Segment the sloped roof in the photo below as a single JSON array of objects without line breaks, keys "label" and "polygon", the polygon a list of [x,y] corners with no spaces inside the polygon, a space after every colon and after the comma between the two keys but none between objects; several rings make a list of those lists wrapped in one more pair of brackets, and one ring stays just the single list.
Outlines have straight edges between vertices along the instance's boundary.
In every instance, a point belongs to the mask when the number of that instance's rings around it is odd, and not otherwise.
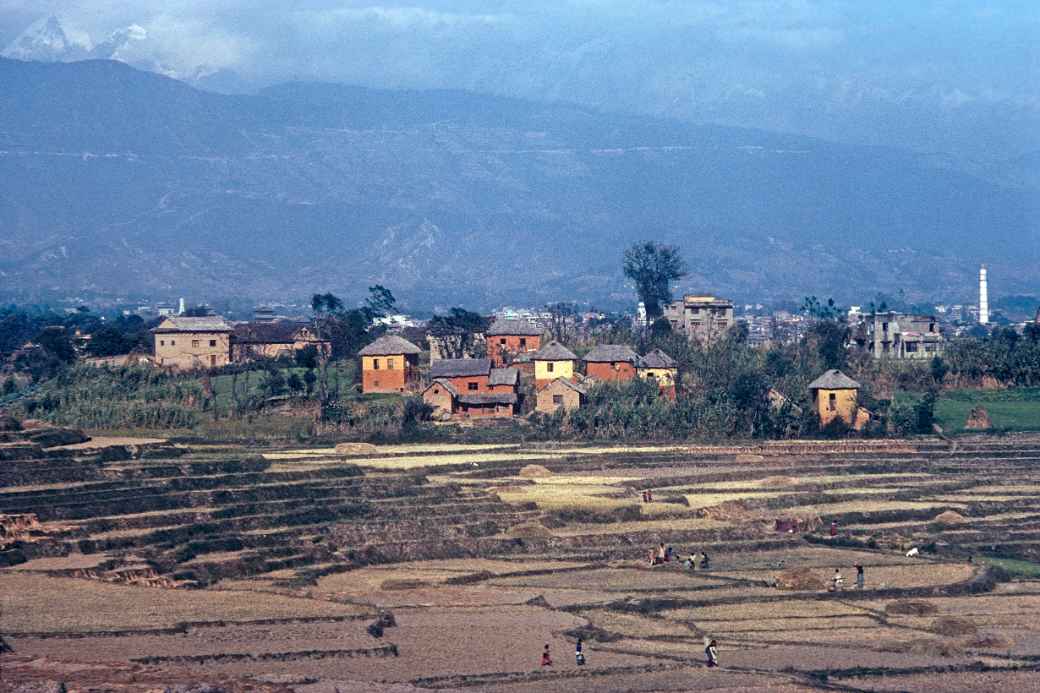
[{"label": "sloped roof", "polygon": [[233,338],[238,343],[292,343],[296,341],[296,335],[300,330],[309,327],[309,323],[290,321],[276,321],[274,322],[258,322],[237,324],[233,328]]},{"label": "sloped roof", "polygon": [[489,328],[486,334],[489,336],[541,336],[543,332],[542,328],[526,320],[517,320],[506,319],[502,320],[496,320]]},{"label": "sloped roof", "polygon": [[223,317],[219,316],[189,317],[185,316],[172,316],[164,319],[152,332],[157,333],[192,332],[231,332],[233,328]]},{"label": "sloped roof", "polygon": [[544,391],[552,387],[557,385],[565,387],[575,391],[583,395],[587,395],[587,388],[583,385],[572,381],[566,378],[557,378],[542,388],[540,391]]},{"label": "sloped roof", "polygon": [[671,369],[677,367],[676,361],[660,349],[655,349],[640,357],[637,363],[637,367],[644,368]]},{"label": "sloped roof", "polygon": [[490,372],[490,385],[495,386],[501,385],[512,386],[516,386],[519,379],[519,371],[514,368],[492,368]]},{"label": "sloped roof", "polygon": [[544,345],[529,357],[533,360],[551,361],[574,360],[578,359],[576,355],[556,340],[554,340]]},{"label": "sloped roof", "polygon": [[639,357],[628,345],[599,345],[592,349],[583,359],[587,362],[628,362],[635,363]]},{"label": "sloped roof", "polygon": [[362,349],[357,353],[361,356],[378,356],[404,354],[409,355],[418,354],[421,352],[420,348],[404,338],[394,335],[384,335]]},{"label": "sloped roof", "polygon": [[463,394],[458,396],[458,402],[465,404],[474,404],[478,405],[487,404],[515,404],[517,401],[517,396],[512,393],[485,393],[481,394]]},{"label": "sloped roof", "polygon": [[424,393],[436,385],[439,385],[451,394],[456,397],[459,395],[458,391],[449,381],[441,379],[436,379],[428,386],[423,391]]},{"label": "sloped roof", "polygon": [[491,359],[443,359],[431,362],[431,378],[457,377],[489,376],[491,369]]},{"label": "sloped roof", "polygon": [[833,369],[827,371],[809,384],[808,389],[812,390],[819,389],[858,389],[861,387],[859,383],[838,370]]}]

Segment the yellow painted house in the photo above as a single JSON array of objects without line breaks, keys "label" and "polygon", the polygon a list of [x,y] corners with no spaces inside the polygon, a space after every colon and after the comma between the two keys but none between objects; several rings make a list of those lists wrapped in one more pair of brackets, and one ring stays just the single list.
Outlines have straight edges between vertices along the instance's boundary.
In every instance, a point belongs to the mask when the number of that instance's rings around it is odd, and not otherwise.
[{"label": "yellow painted house", "polygon": [[818,415],[821,426],[825,426],[837,418],[842,418],[849,426],[861,427],[858,403],[858,392],[861,387],[859,383],[845,375],[841,371],[832,369],[827,371],[807,386],[812,394],[813,406]]},{"label": "yellow painted house", "polygon": [[660,349],[655,349],[642,356],[636,363],[637,374],[642,379],[654,379],[661,388],[674,387],[678,374],[676,361]]},{"label": "yellow painted house", "polygon": [[575,367],[577,356],[557,341],[554,340],[543,346],[537,351],[531,355],[531,360],[534,364],[534,375],[536,387],[544,386],[560,378],[568,380],[573,380],[576,372]]}]

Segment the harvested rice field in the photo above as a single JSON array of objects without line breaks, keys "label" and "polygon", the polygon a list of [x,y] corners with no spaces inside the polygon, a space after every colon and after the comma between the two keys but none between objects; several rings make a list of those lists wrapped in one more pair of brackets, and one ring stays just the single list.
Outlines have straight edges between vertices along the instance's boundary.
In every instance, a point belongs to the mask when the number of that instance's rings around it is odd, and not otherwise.
[{"label": "harvested rice field", "polygon": [[[143,691],[206,684],[223,690],[400,693],[423,690],[537,691],[838,690],[1040,691],[1040,512],[1033,509],[1040,487],[1040,437],[988,438],[956,441],[772,444],[752,448],[473,445],[368,446],[270,451],[159,446],[146,460],[85,445],[0,466],[0,638],[0,691],[65,684],[69,690]],[[705,642],[717,640],[721,667],[704,666]],[[582,637],[587,665],[576,667],[573,644]],[[667,562],[651,561],[661,545],[674,548]],[[553,666],[540,666],[544,646],[549,646]],[[863,587],[856,585],[856,565],[864,567]]]}]

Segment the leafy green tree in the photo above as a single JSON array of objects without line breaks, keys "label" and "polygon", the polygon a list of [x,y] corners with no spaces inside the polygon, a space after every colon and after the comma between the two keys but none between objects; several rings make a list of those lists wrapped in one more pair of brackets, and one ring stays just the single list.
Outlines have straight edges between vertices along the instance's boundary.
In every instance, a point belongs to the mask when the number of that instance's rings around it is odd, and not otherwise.
[{"label": "leafy green tree", "polygon": [[940,356],[935,356],[931,359],[930,366],[930,373],[933,380],[937,385],[941,385],[949,369],[948,367]]},{"label": "leafy green tree", "polygon": [[373,319],[383,317],[392,314],[396,311],[396,300],[391,291],[381,285],[376,285],[369,288],[369,295],[365,302],[365,306]]},{"label": "leafy green tree", "polygon": [[634,282],[638,294],[645,307],[647,319],[652,321],[663,315],[663,306],[671,300],[671,282],[678,280],[687,274],[687,267],[677,246],[659,244],[652,241],[645,241],[634,244],[624,252],[623,269],[624,275]]},{"label": "leafy green tree", "polygon": [[462,358],[468,355],[476,357],[483,343],[478,345],[476,335],[485,333],[489,326],[490,320],[479,314],[459,307],[452,307],[447,315],[436,315],[428,322],[428,333],[439,341],[443,358]]},{"label": "leafy green tree", "polygon": [[130,353],[139,344],[135,336],[128,336],[115,326],[104,326],[93,332],[86,348],[89,354],[100,357],[121,355]]}]

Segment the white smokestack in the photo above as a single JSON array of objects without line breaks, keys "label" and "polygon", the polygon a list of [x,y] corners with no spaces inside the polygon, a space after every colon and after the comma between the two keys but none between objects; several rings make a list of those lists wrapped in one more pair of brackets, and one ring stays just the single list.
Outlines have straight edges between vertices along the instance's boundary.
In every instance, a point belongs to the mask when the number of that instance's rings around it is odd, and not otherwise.
[{"label": "white smokestack", "polygon": [[987,272],[986,265],[981,265],[979,273],[979,324],[986,325],[989,321],[988,294]]},{"label": "white smokestack", "polygon": [[179,300],[178,311],[178,315],[184,315],[186,312],[186,303],[185,298],[181,297]]}]

